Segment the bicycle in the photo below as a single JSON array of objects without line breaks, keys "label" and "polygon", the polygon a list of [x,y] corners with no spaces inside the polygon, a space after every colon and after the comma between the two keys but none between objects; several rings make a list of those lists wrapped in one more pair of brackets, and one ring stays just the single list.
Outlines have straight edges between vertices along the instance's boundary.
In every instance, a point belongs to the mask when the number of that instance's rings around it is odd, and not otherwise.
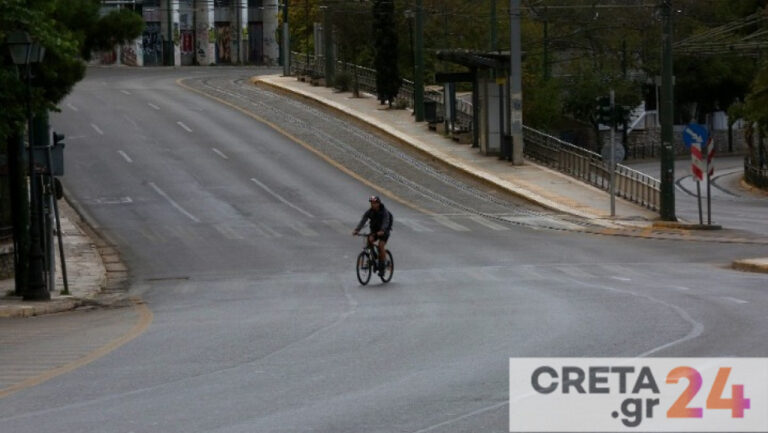
[{"label": "bicycle", "polygon": [[[373,244],[368,244],[368,238],[369,234],[356,234],[364,238],[364,247],[358,256],[356,262],[356,272],[358,280],[362,285],[366,285],[370,280],[372,272],[378,273],[379,269],[378,252],[378,248]],[[387,249],[387,259],[385,262],[384,274],[379,276],[384,284],[391,280],[394,270],[394,260],[391,252]]]}]

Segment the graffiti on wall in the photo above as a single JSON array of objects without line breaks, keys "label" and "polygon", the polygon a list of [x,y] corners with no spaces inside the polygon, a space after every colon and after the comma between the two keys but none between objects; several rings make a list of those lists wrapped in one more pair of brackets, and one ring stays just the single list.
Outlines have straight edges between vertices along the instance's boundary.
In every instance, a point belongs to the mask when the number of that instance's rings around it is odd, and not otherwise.
[{"label": "graffiti on wall", "polygon": [[229,23],[216,23],[216,63],[231,63],[232,58],[231,55],[231,27]]},{"label": "graffiti on wall", "polygon": [[138,66],[137,57],[136,51],[134,50],[133,46],[129,45],[124,45],[121,49],[121,63],[125,65],[132,66]]},{"label": "graffiti on wall", "polygon": [[147,66],[154,65],[162,65],[162,43],[160,23],[158,22],[148,22],[146,25],[142,38],[143,63]]}]

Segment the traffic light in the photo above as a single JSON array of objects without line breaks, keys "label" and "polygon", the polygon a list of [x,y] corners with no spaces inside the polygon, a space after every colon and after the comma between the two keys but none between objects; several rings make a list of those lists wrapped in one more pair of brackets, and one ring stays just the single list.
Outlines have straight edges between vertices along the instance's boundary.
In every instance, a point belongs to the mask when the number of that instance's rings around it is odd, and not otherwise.
[{"label": "traffic light", "polygon": [[62,176],[64,173],[64,154],[65,142],[64,144],[65,135],[54,131],[52,136],[53,138],[53,144],[50,149],[51,167],[51,174],[55,176]]},{"label": "traffic light", "polygon": [[620,106],[616,106],[616,112],[615,116],[616,124],[624,124],[629,123],[631,113],[629,107],[618,105]]},{"label": "traffic light", "polygon": [[613,125],[613,118],[610,101],[610,97],[598,97],[597,99],[596,118],[598,123],[606,125]]}]

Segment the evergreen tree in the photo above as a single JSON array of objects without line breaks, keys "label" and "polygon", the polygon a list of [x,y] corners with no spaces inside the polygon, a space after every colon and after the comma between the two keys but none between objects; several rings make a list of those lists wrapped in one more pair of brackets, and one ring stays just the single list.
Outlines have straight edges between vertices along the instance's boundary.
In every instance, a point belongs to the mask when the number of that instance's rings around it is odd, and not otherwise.
[{"label": "evergreen tree", "polygon": [[373,4],[373,20],[374,48],[375,52],[374,65],[376,72],[377,97],[382,104],[389,103],[390,108],[398,93],[401,83],[401,78],[398,67],[398,39],[396,29],[394,1],[390,0],[375,0]]}]

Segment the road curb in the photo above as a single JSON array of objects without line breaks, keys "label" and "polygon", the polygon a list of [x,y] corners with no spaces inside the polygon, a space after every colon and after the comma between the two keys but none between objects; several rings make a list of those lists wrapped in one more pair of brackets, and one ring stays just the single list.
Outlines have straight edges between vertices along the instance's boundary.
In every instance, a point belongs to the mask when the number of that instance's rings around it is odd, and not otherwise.
[{"label": "road curb", "polygon": [[263,86],[279,92],[300,97],[331,109],[385,135],[418,152],[427,157],[437,159],[443,163],[479,181],[491,186],[502,189],[515,196],[547,209],[587,219],[602,227],[610,229],[616,229],[626,227],[614,221],[605,221],[597,216],[562,204],[544,197],[539,194],[490,175],[479,173],[462,163],[454,160],[448,155],[433,152],[427,149],[416,140],[402,134],[391,131],[379,125],[372,119],[348,110],[329,100],[306,92],[296,91],[265,80],[262,76],[251,77],[251,83],[256,86]]},{"label": "road curb", "polygon": [[653,228],[670,229],[697,230],[721,230],[724,228],[720,225],[710,224],[700,224],[680,222],[664,221],[655,221],[652,225]]}]

